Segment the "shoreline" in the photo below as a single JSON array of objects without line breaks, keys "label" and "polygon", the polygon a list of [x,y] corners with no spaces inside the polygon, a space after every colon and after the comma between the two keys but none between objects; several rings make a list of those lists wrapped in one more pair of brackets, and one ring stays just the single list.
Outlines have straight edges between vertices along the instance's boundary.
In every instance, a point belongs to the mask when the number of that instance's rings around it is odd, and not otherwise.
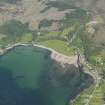
[{"label": "shoreline", "polygon": [[[45,49],[51,52],[50,57],[51,59],[56,61],[56,62],[60,63],[62,67],[65,67],[65,64],[74,64],[78,69],[78,62],[77,64],[78,58],[78,56],[76,55],[68,56],[58,52],[55,50],[51,48],[41,45],[36,43],[37,44],[33,43],[16,43],[12,45],[8,45],[5,49],[0,50],[0,56],[4,55],[6,53],[16,47],[21,46],[30,46],[30,45],[34,47],[38,47],[44,49]],[[94,79],[95,81],[95,78],[93,74],[94,73],[92,73],[88,70],[89,71],[85,70],[84,69],[84,73],[86,73],[92,76]],[[80,58],[85,62],[85,63],[87,62],[83,60],[85,59]]]},{"label": "shoreline", "polygon": [[[12,45],[8,45],[5,49],[1,49],[0,52],[0,56],[4,55],[4,54],[13,49],[16,47],[21,46],[26,46],[26,47],[31,45],[31,46],[35,47],[39,47],[40,48],[45,49],[51,52],[50,57],[52,59],[56,61],[61,64],[61,65],[64,69],[66,65],[64,64],[74,64],[78,69],[77,59],[78,61],[78,56],[76,55],[72,56],[74,55],[71,56],[67,56],[63,54],[58,52],[55,50],[51,48],[46,47],[42,45],[33,43],[16,43]],[[82,72],[89,74],[88,75],[92,76],[94,80],[95,80],[95,79],[91,72],[85,70],[85,71]],[[73,102],[74,102],[76,98],[77,99],[80,95],[81,94],[77,94],[77,96],[75,96],[75,98],[70,101]],[[88,88],[83,89],[85,90]]]},{"label": "shoreline", "polygon": [[[78,68],[79,67],[78,64],[78,55],[74,55],[68,56],[58,52],[55,50],[51,48],[41,45],[36,43],[37,44],[33,43],[16,43],[12,45],[8,45],[5,49],[0,49],[0,56],[4,55],[4,54],[13,49],[16,47],[21,46],[30,46],[30,45],[34,47],[38,47],[44,49],[45,49],[51,52],[50,57],[51,59],[56,61],[56,62],[60,63],[62,67],[65,67],[65,64],[73,64]],[[95,81],[96,77],[94,77],[94,73],[92,73],[88,70],[84,70],[84,73],[86,73],[90,75],[94,78]],[[89,69],[89,68],[86,61],[83,60],[85,59],[81,58],[82,61],[83,59],[82,63],[83,61],[86,63],[84,63],[87,67],[85,68]]]},{"label": "shoreline", "polygon": [[45,49],[51,52],[51,56],[50,54],[51,59],[52,59],[60,63],[61,63],[62,66],[64,66],[64,64],[73,64],[77,67],[78,67],[77,60],[78,59],[77,55],[67,56],[61,53],[60,53],[53,49],[48,47],[43,46],[43,45],[32,43],[16,43],[12,45],[8,45],[5,49],[0,49],[0,55],[4,55],[6,53],[10,50],[11,50],[16,47],[21,46],[28,46],[32,45],[33,47],[37,47]]}]

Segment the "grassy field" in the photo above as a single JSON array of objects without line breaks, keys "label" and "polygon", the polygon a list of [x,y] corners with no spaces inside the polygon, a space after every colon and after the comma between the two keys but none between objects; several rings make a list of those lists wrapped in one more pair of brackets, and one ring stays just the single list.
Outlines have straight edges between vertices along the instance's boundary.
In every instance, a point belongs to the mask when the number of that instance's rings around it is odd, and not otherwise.
[{"label": "grassy field", "polygon": [[[105,103],[105,51],[100,50],[100,53],[97,53],[97,55],[93,52],[92,54],[95,56],[91,56],[91,60],[90,63],[95,66],[96,70],[95,68],[94,73],[97,69],[98,77],[96,77],[101,79],[97,81],[99,81],[98,84],[95,85],[91,88],[87,89],[87,90],[82,92],[78,98],[74,101],[73,105],[104,105]],[[90,97],[92,98],[89,98]],[[86,104],[87,103],[89,104]]]},{"label": "grassy field", "polygon": [[28,34],[23,35],[21,38],[20,42],[32,42],[33,39],[33,35],[30,33],[26,33]]},{"label": "grassy field", "polygon": [[60,37],[60,31],[56,31],[58,32],[48,32],[37,37],[39,38],[35,39],[40,42],[45,41],[46,41],[53,38]]},{"label": "grassy field", "polygon": [[[73,105],[104,105],[104,100],[103,101],[104,93],[102,87],[103,87],[101,83],[97,88],[94,90],[95,87],[92,86],[92,87],[81,93],[81,95],[75,101]],[[105,83],[103,84],[105,88]],[[93,92],[94,92],[94,93]],[[93,93],[93,94],[92,93]],[[91,95],[92,94],[92,95]],[[91,98],[90,97],[91,97]]]},{"label": "grassy field", "polygon": [[67,42],[59,40],[50,40],[46,41],[40,42],[40,44],[53,49],[61,53],[69,56],[69,55],[73,55],[74,53],[74,52],[73,48],[67,45]]},{"label": "grassy field", "polygon": [[[103,98],[104,98],[104,93],[102,88],[103,87],[102,84],[97,87],[96,90],[94,91],[93,97],[91,98],[89,105],[104,105],[104,101]],[[105,85],[105,84],[104,84]],[[105,86],[104,86],[105,87]]]}]

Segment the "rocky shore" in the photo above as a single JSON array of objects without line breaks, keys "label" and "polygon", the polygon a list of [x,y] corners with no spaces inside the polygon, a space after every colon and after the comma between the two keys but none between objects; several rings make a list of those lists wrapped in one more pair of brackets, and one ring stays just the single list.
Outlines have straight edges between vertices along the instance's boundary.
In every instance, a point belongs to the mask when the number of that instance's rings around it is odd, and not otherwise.
[{"label": "rocky shore", "polygon": [[77,55],[71,56],[72,57],[64,55],[52,49],[41,45],[35,44],[19,43],[15,43],[17,44],[9,45],[4,49],[0,49],[0,55],[2,55],[9,51],[10,50],[18,46],[27,46],[31,45],[35,47],[43,48],[47,50],[51,51],[51,59],[52,59],[58,62],[63,66],[65,65],[63,64],[73,64],[77,67],[78,67],[77,60],[78,59]]},{"label": "rocky shore", "polygon": [[[67,56],[60,53],[50,48],[40,45],[34,43],[30,44],[26,43],[17,43],[13,45],[9,45],[4,49],[0,49],[0,55],[2,55],[13,49],[18,46],[32,46],[41,48],[45,49],[49,51],[51,51],[51,53],[50,58],[55,61],[54,62],[52,66],[51,66],[49,71],[47,72],[48,78],[47,80],[54,88],[59,87],[64,85],[65,87],[66,85],[71,89],[72,89],[72,92],[68,98],[67,104],[68,103],[69,103],[74,99],[75,99],[76,96],[80,94],[80,92],[87,88],[92,84],[94,83],[94,79],[92,75],[90,74],[92,73],[89,73],[85,72],[84,68],[82,68],[81,72],[79,71],[78,62],[78,55],[71,56]],[[78,85],[78,86],[75,85],[79,84]],[[73,87],[73,89],[71,88]]]}]

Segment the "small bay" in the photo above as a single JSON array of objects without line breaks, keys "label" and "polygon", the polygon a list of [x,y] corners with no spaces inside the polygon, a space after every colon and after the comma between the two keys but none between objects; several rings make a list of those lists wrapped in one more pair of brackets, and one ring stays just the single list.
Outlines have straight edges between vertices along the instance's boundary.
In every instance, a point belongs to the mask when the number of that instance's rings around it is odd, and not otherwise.
[{"label": "small bay", "polygon": [[[78,92],[79,87],[83,82],[85,83],[88,78],[90,78],[87,74],[79,77],[79,74],[75,72],[75,69],[78,69],[71,65],[72,69],[70,73],[69,69],[70,71],[70,68],[68,68],[67,73],[62,74],[62,70],[60,69],[64,69],[59,64],[50,58],[50,56],[51,52],[49,50],[42,48],[36,47],[29,45],[31,46],[19,46],[15,47],[0,57],[0,105],[66,105],[70,98],[75,96]],[[73,71],[74,69],[74,73]]]}]

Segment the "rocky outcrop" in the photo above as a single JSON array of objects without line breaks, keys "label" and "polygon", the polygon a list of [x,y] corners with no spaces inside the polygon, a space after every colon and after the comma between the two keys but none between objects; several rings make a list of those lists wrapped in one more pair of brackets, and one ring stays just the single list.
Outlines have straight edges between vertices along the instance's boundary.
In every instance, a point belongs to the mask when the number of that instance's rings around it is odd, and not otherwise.
[{"label": "rocky outcrop", "polygon": [[[87,88],[91,85],[94,84],[94,80],[92,76],[88,73],[85,73],[84,67],[82,67],[80,68],[78,64],[78,57],[76,56],[68,57],[64,55],[60,54],[56,52],[52,52],[51,56],[50,56],[53,61],[53,64],[50,66],[49,71],[48,70],[44,76],[46,77],[41,81],[45,81],[43,87],[45,92],[46,91],[50,88],[51,90],[49,92],[51,96],[53,90],[54,92],[55,90],[55,96],[58,96],[59,103],[60,101],[59,99],[63,98],[63,100],[66,96],[68,99],[66,104],[68,105],[71,101],[73,99],[82,91]],[[58,94],[62,94],[62,96],[61,96]],[[66,94],[64,97],[63,94]],[[47,85],[48,84],[50,85]],[[62,98],[59,98],[60,97]]]},{"label": "rocky outcrop", "polygon": [[78,66],[77,61],[78,57],[76,55],[74,56],[68,57],[70,56],[66,56],[57,52],[53,51],[51,55],[51,58],[58,62],[63,66],[65,67],[65,64],[74,64],[77,68]]}]

